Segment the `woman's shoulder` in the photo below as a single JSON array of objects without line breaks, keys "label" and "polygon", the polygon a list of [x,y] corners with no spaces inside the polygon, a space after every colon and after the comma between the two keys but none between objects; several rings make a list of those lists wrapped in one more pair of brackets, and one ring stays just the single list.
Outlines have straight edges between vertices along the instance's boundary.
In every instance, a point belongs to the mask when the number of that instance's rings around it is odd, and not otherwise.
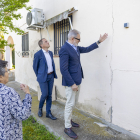
[{"label": "woman's shoulder", "polygon": [[0,84],[0,93],[3,94],[7,92],[10,92],[11,88],[6,86],[7,85],[5,85],[1,83]]},{"label": "woman's shoulder", "polygon": [[16,91],[14,89],[3,84],[0,84],[0,94],[3,95],[9,95],[10,96],[17,95]]}]

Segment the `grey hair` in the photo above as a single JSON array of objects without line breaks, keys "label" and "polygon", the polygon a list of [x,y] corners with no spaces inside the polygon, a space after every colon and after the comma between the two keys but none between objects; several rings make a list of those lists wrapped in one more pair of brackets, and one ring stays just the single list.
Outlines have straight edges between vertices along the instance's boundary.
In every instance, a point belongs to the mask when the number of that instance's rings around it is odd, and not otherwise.
[{"label": "grey hair", "polygon": [[80,33],[78,30],[74,29],[72,30],[70,30],[68,34],[68,39],[71,39],[73,37],[77,37],[78,33],[79,35]]},{"label": "grey hair", "polygon": [[39,40],[38,44],[41,49],[42,47],[41,46],[43,42],[42,40],[46,38],[41,38],[43,39]]},{"label": "grey hair", "polygon": [[5,70],[6,67],[8,63],[7,61],[0,60],[0,75],[4,76],[6,71]]}]

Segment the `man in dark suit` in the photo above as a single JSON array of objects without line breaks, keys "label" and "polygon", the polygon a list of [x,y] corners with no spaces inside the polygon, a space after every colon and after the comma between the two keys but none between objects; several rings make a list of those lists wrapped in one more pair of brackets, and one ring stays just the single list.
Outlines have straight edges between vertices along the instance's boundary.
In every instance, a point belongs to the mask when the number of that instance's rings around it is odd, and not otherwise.
[{"label": "man in dark suit", "polygon": [[55,69],[55,66],[53,58],[53,53],[47,49],[50,47],[50,46],[48,41],[44,38],[38,42],[39,47],[40,45],[41,50],[37,51],[34,56],[33,67],[35,74],[36,74],[38,83],[39,83],[42,94],[40,99],[39,106],[38,116],[41,117],[42,117],[43,114],[42,109],[45,101],[46,99],[46,117],[47,117],[53,120],[56,120],[57,118],[53,116],[51,112],[52,96],[52,92],[54,80],[54,78],[58,78],[57,77]]},{"label": "man in dark suit", "polygon": [[66,100],[65,111],[65,115],[64,113],[65,121],[65,127],[64,132],[70,137],[76,139],[78,136],[72,131],[71,127],[79,127],[79,124],[76,123],[72,121],[72,109],[74,106],[76,102],[77,104],[80,88],[80,86],[83,76],[84,78],[83,73],[82,67],[80,61],[80,53],[87,53],[97,48],[98,48],[98,44],[102,42],[106,39],[108,35],[106,34],[105,33],[102,37],[101,34],[99,40],[88,47],[82,47],[78,46],[78,44],[80,41],[80,32],[76,30],[71,30],[68,35],[68,41],[66,41],[64,45],[61,48],[59,52],[60,62],[60,70],[62,74],[62,85],[65,86],[65,90],[67,101]]}]

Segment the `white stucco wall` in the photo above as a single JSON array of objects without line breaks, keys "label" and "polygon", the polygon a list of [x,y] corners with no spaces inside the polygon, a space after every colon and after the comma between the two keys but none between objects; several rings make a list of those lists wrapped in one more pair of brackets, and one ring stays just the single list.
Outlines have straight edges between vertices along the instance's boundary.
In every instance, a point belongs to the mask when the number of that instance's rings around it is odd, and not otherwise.
[{"label": "white stucco wall", "polygon": [[5,60],[8,61],[8,66],[7,67],[8,69],[12,69],[12,49],[8,46],[6,46],[5,49],[6,50],[5,53]]},{"label": "white stucco wall", "polygon": [[[8,47],[10,46],[5,46],[5,50],[4,57],[7,62],[8,60],[8,66],[7,67],[8,69],[12,69],[13,64],[12,63],[12,50],[13,48]],[[8,44],[14,44],[12,37],[8,35],[7,38]]]},{"label": "white stucco wall", "polygon": [[[48,19],[63,12],[72,7],[77,6],[79,10],[73,14],[73,27],[81,32],[81,41],[79,45],[83,46],[87,46],[93,43],[98,40],[100,34],[107,32],[109,35],[108,39],[99,46],[99,48],[87,54],[81,54],[81,61],[84,72],[84,78],[81,85],[81,89],[79,99],[78,108],[85,111],[97,116],[101,117],[107,121],[124,128],[136,134],[140,135],[140,112],[138,107],[140,106],[140,101],[139,103],[140,96],[139,92],[140,90],[139,86],[140,68],[139,62],[140,58],[139,52],[140,52],[139,42],[140,20],[140,1],[136,0],[123,0],[119,1],[115,0],[82,0],[84,1],[78,0],[44,0],[40,1],[38,0],[34,1],[32,0],[29,4],[34,8],[41,8],[44,12],[47,20]],[[21,37],[12,33],[8,35],[12,36],[15,44],[16,58],[16,81],[27,84],[33,89],[37,90],[38,83],[36,82],[36,78],[32,68],[33,60],[33,56],[30,55],[29,58],[23,58],[16,53],[22,50],[21,43]],[[17,25],[21,26],[25,31],[29,32],[29,48],[32,53],[34,49],[35,50],[40,50],[37,44],[40,37],[40,33],[35,31],[27,31],[25,22],[26,20],[26,10],[21,10],[24,18],[16,22]],[[64,88],[61,84],[62,80],[61,75],[59,68],[59,57],[54,57],[58,78],[55,83],[59,92],[59,97],[65,97],[65,93]],[[54,51],[54,35],[53,24],[49,28],[49,33],[52,40],[50,49],[52,51]],[[48,39],[47,32],[46,30],[42,30],[42,37]],[[123,27],[125,22],[130,22],[130,28],[127,29]]]},{"label": "white stucco wall", "polygon": [[[134,0],[135,1],[130,0],[126,2],[125,0],[119,1],[114,0],[113,5],[113,16],[114,20],[113,25],[113,34],[112,55],[112,59],[111,63],[112,71],[112,107],[113,111],[112,118],[112,123],[116,124],[126,129],[136,133],[140,135],[140,113],[139,109],[140,103],[140,93],[139,95],[140,89],[139,83],[140,81],[140,67],[139,62],[140,58],[139,51],[140,53],[139,34],[138,36],[140,29],[139,25],[140,23],[140,11],[139,7],[140,1]],[[123,27],[123,23],[127,22],[131,23],[130,24],[130,28],[127,29]]]}]

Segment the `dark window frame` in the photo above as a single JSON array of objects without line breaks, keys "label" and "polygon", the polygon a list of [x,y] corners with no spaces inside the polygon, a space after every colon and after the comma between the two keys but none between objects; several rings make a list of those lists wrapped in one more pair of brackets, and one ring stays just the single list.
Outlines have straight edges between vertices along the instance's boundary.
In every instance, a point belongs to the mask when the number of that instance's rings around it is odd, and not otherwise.
[{"label": "dark window frame", "polygon": [[22,36],[22,57],[29,57],[29,33],[28,32],[24,34]]},{"label": "dark window frame", "polygon": [[[69,19],[65,19],[61,21],[54,24],[54,55],[57,56],[58,56],[59,51],[60,49],[64,44],[67,39],[68,41],[68,33],[71,29],[71,28],[70,24]],[[69,16],[71,19],[71,24],[72,22],[72,15],[69,15]]]}]

